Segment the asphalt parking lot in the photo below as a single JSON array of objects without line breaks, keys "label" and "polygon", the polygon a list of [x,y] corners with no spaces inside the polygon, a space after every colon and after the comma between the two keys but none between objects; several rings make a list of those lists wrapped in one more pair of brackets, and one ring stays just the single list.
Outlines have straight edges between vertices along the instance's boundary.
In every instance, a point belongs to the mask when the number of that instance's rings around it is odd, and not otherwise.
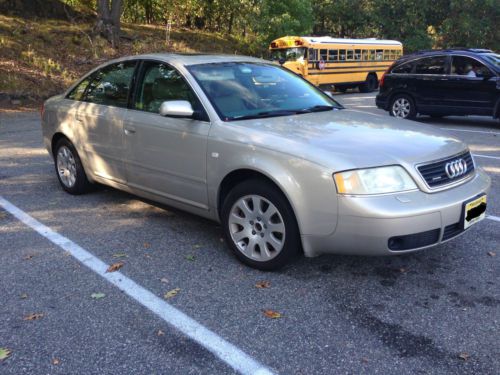
[{"label": "asphalt parking lot", "polygon": [[[488,198],[488,218],[457,239],[427,251],[390,258],[327,256],[300,260],[279,272],[267,273],[250,269],[237,262],[223,243],[221,228],[217,224],[167,207],[159,207],[131,195],[100,186],[91,194],[74,197],[60,189],[52,162],[42,144],[38,112],[0,113],[0,197],[46,226],[41,235],[0,206],[0,348],[9,348],[10,356],[0,362],[0,374],[222,374],[243,373],[266,374],[500,374],[500,124],[492,119],[478,117],[422,118],[417,121],[431,125],[467,142],[477,162],[492,176],[492,189]],[[138,286],[136,299],[109,282],[111,273],[96,273],[74,258],[73,250],[79,246],[87,257],[109,263],[124,262],[117,275]],[[345,106],[384,117],[389,114],[374,107],[375,94],[348,93],[334,96]],[[177,309],[164,318],[147,307],[158,300]],[[177,321],[181,311],[196,322],[191,331]],[[47,239],[48,233],[64,236],[58,246]],[[274,320],[264,315],[266,309],[281,314]],[[213,350],[221,338],[225,340],[220,353]],[[240,354],[239,368],[229,358]],[[201,334],[206,328],[212,336]]]}]

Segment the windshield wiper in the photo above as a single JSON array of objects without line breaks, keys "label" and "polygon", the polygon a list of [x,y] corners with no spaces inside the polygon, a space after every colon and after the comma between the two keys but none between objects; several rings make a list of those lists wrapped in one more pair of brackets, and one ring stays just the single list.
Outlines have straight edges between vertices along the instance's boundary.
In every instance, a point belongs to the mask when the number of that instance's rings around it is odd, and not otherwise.
[{"label": "windshield wiper", "polygon": [[329,111],[337,108],[336,107],[327,105],[317,105],[312,107],[303,109],[285,110],[262,111],[255,114],[251,114],[231,117],[230,116],[227,120],[231,121],[238,120],[253,119],[270,117],[285,116],[300,114],[310,113],[314,112]]}]

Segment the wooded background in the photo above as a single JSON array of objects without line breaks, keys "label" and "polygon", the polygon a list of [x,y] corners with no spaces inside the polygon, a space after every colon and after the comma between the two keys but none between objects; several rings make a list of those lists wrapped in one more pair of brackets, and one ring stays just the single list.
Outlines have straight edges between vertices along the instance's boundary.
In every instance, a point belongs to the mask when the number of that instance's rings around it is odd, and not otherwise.
[{"label": "wooded background", "polygon": [[[500,49],[500,34],[499,30],[500,0],[296,0],[122,0],[123,6],[122,20],[126,22],[155,24],[168,22],[169,18],[175,26],[193,28],[250,38],[255,42],[266,46],[269,41],[280,36],[309,34],[342,37],[373,37],[394,39],[402,41],[407,52],[421,49],[458,46],[491,48],[496,50]],[[63,0],[73,7],[90,10],[97,8],[96,0]],[[97,3],[113,3],[121,0],[99,0]]]},{"label": "wooded background", "polygon": [[[191,52],[234,53],[266,57],[269,43],[272,39],[287,35],[323,35],[358,38],[370,37],[394,39],[403,42],[405,54],[420,49],[454,47],[479,47],[500,50],[499,22],[500,0],[230,0],[0,0],[0,98],[18,98],[37,101],[60,92],[92,67],[112,58],[132,54],[166,51],[175,52]],[[169,22],[172,27],[167,41],[166,26]]]}]

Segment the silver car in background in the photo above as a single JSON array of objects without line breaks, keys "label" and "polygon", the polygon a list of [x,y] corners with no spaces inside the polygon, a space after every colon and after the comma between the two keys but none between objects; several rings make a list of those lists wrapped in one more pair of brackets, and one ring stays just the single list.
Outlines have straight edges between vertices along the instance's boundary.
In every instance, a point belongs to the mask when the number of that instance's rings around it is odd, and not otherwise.
[{"label": "silver car in background", "polygon": [[42,117],[44,143],[54,159],[58,177],[63,189],[72,194],[85,193],[95,181],[221,222],[227,242],[238,258],[251,267],[268,270],[283,266],[301,252],[309,257],[325,253],[376,255],[402,254],[440,244],[462,233],[485,216],[490,179],[475,163],[465,144],[426,125],[346,109],[301,78],[282,68],[259,59],[235,56],[151,54],[113,60],[91,71],[65,93],[45,101]]}]

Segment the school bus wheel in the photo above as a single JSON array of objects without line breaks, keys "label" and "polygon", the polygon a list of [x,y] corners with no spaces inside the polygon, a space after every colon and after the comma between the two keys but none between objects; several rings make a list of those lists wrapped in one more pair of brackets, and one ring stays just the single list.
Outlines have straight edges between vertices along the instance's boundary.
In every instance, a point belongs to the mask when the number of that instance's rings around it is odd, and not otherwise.
[{"label": "school bus wheel", "polygon": [[377,88],[378,84],[378,80],[376,74],[374,73],[370,73],[363,84],[359,85],[359,88],[360,92],[364,93],[368,93],[373,91]]}]

